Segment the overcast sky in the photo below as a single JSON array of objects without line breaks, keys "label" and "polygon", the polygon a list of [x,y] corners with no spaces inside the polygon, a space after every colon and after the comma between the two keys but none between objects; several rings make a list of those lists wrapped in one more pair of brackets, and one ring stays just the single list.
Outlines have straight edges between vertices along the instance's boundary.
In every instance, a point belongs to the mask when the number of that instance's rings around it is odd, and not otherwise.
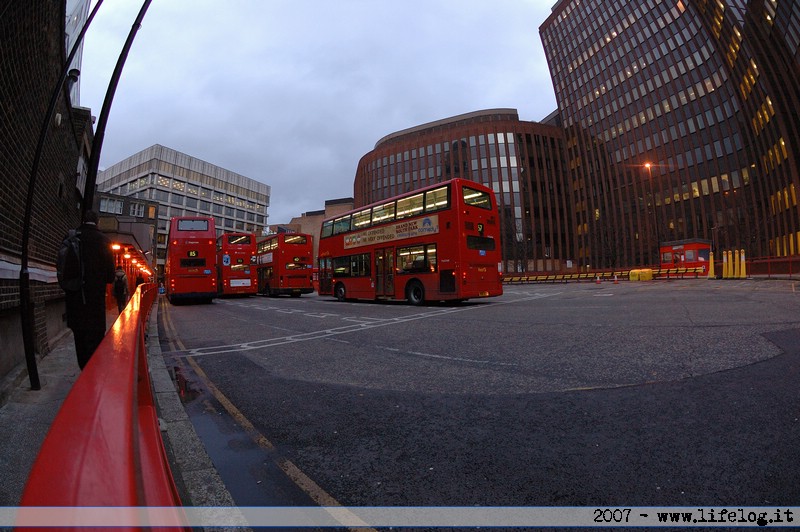
[{"label": "overcast sky", "polygon": [[[287,223],[304,212],[323,209],[325,200],[353,196],[353,182],[358,162],[382,136],[410,127],[464,113],[491,108],[517,108],[522,120],[540,121],[557,107],[538,31],[556,0],[153,0],[129,54],[113,101],[102,150],[100,168],[105,168],[154,144],[160,144],[272,186],[269,224]],[[98,117],[118,56],[143,0],[105,0],[86,35],[80,81],[81,104]]]}]

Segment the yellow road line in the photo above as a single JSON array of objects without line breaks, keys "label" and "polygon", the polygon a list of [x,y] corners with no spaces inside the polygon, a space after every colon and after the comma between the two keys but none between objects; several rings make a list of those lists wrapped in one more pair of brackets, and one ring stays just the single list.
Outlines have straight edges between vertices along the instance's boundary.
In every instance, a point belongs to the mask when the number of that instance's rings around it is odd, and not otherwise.
[{"label": "yellow road line", "polygon": [[[190,355],[184,358],[215,398],[244,430],[253,441],[265,450],[269,451],[273,461],[287,476],[293,482],[316,502],[320,507],[339,507],[336,511],[328,512],[335,518],[343,517],[349,522],[361,522],[360,526],[350,528],[354,530],[374,530],[356,516],[343,508],[341,504],[294,464],[291,460],[276,454],[274,445],[262,434],[255,427],[237,407],[220,391],[203,370]],[[170,337],[169,344],[171,350],[182,351],[187,349],[179,338],[170,317],[167,302],[162,298],[163,324]]]}]

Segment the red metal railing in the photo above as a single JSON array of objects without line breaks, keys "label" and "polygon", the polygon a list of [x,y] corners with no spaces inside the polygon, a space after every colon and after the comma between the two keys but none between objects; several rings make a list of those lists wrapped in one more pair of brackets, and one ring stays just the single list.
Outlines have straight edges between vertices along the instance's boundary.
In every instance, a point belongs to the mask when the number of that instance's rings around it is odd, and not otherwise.
[{"label": "red metal railing", "polygon": [[30,473],[21,501],[22,507],[180,507],[181,503],[169,465],[160,432],[148,370],[145,334],[150,313],[157,294],[156,285],[146,284],[139,287],[122,313],[113,325],[65,399],[53,423]]},{"label": "red metal railing", "polygon": [[783,278],[787,277],[792,278],[796,276],[800,276],[800,256],[796,255],[788,257],[775,257],[759,258],[747,261],[748,268],[747,273],[751,275],[766,276],[767,278],[778,277]]}]

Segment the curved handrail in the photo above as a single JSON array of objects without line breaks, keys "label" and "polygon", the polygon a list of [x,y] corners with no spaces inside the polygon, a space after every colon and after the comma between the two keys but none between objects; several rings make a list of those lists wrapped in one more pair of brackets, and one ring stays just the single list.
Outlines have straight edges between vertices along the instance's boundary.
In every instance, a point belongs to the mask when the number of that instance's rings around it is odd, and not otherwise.
[{"label": "curved handrail", "polygon": [[145,335],[148,319],[157,294],[154,283],[139,286],[126,307],[112,326],[66,397],[45,439],[29,476],[21,501],[22,507],[180,507],[181,503],[169,465],[160,432],[149,376]]}]

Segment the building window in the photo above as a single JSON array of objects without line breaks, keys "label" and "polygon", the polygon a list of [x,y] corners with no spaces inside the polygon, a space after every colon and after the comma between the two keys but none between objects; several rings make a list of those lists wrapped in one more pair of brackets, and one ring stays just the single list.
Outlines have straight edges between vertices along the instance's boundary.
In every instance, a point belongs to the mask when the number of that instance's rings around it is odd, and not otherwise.
[{"label": "building window", "polygon": [[109,198],[101,198],[99,210],[102,212],[114,214],[122,214],[123,210],[123,201]]},{"label": "building window", "polygon": [[136,217],[144,217],[144,204],[138,203],[131,203],[129,209],[129,215]]}]

